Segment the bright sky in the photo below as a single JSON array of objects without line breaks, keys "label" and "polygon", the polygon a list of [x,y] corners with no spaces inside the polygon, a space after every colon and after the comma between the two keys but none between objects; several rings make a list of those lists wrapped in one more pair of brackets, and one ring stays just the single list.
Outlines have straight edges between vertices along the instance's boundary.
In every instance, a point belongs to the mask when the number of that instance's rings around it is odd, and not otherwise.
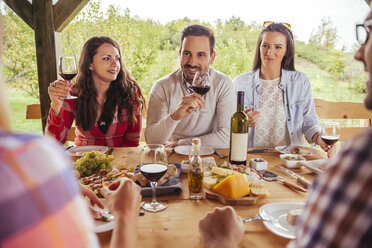
[{"label": "bright sky", "polygon": [[292,30],[295,36],[299,40],[307,42],[312,31],[317,29],[321,22],[322,17],[330,17],[333,24],[337,29],[339,37],[338,44],[339,48],[345,45],[349,47],[356,42],[355,33],[355,24],[363,22],[370,9],[365,0],[226,0],[186,0],[182,1],[176,0],[102,0],[102,6],[105,10],[109,4],[119,5],[122,9],[129,8],[132,17],[136,15],[142,19],[150,19],[161,22],[163,24],[173,20],[181,19],[185,17],[206,21],[214,25],[217,19],[228,20],[232,16],[240,17],[247,25],[254,21],[261,23],[268,21],[286,22],[292,24]]}]

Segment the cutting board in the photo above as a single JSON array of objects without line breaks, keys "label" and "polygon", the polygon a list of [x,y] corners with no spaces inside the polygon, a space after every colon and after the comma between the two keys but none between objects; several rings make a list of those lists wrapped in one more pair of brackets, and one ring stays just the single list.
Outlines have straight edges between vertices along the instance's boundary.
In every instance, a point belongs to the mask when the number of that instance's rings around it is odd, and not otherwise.
[{"label": "cutting board", "polygon": [[236,199],[229,198],[222,195],[218,193],[208,189],[204,188],[205,195],[206,199],[219,201],[220,202],[226,205],[235,206],[244,206],[251,205],[255,204],[257,200],[260,197],[248,196],[247,196]]}]

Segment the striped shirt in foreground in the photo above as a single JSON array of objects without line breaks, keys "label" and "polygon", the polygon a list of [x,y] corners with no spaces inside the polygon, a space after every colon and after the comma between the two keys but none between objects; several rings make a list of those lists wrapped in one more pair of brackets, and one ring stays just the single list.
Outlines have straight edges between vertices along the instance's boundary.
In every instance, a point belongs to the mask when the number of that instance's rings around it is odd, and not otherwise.
[{"label": "striped shirt in foreground", "polygon": [[304,211],[296,228],[296,242],[291,243],[288,247],[343,247],[347,248],[358,247],[372,247],[372,127],[352,140],[347,143],[337,157],[328,164],[325,173],[321,175],[316,179],[308,196]]},{"label": "striped shirt in foreground", "polygon": [[11,134],[0,131],[0,247],[4,248],[11,247],[36,247],[40,248],[47,247],[99,247],[98,241],[93,231],[93,223],[84,198],[80,195],[80,190],[73,172],[71,162],[63,148],[52,139],[23,134]]}]

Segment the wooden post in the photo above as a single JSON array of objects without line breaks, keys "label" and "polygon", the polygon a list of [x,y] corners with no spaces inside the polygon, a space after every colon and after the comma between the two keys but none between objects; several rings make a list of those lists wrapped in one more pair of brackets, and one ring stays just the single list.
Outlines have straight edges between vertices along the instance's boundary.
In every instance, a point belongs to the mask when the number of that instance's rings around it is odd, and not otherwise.
[{"label": "wooden post", "polygon": [[48,94],[48,87],[50,83],[57,79],[57,74],[56,55],[53,10],[52,0],[33,0],[33,13],[34,21],[35,41],[37,57],[37,61],[39,84],[39,90],[42,120],[42,126],[44,131],[50,106],[50,100]]}]

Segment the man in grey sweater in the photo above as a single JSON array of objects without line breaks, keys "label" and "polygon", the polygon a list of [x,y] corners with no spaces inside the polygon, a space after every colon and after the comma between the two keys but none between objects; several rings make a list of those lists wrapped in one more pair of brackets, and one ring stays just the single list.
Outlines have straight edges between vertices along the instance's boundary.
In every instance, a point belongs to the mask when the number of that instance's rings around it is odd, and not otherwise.
[{"label": "man in grey sweater", "polygon": [[[183,30],[181,37],[180,60],[181,68],[166,76],[158,80],[153,86],[150,92],[147,119],[147,125],[145,133],[146,142],[151,143],[164,144],[169,147],[173,147],[179,145],[191,145],[192,138],[199,137],[202,144],[216,148],[229,148],[230,122],[231,115],[236,111],[236,100],[234,88],[231,78],[224,74],[210,67],[213,63],[216,54],[214,50],[215,39],[212,31],[204,26],[198,25],[190,25]],[[200,80],[202,84],[209,79],[210,89],[203,97],[193,91],[191,86],[196,72],[203,77]]]}]

